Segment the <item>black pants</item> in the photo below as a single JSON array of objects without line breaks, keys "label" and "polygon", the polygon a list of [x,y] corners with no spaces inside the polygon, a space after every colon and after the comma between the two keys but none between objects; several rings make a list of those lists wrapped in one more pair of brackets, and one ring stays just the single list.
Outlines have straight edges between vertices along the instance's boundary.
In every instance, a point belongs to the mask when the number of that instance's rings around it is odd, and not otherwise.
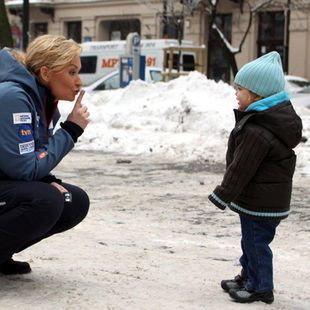
[{"label": "black pants", "polygon": [[78,187],[65,183],[61,184],[72,194],[72,202],[64,202],[63,196],[58,189],[49,184],[40,182],[8,181],[0,180],[0,264],[12,257],[13,254],[19,252],[28,247],[51,235],[65,231],[75,226],[83,220],[87,214],[89,206],[89,199],[86,193]]}]

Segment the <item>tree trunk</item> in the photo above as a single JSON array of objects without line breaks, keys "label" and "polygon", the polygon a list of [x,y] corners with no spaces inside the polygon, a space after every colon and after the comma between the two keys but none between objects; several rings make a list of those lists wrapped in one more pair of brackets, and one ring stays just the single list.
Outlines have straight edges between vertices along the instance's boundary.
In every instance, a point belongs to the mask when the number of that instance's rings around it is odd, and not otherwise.
[{"label": "tree trunk", "polygon": [[231,53],[230,56],[230,66],[234,77],[235,77],[238,71],[238,68],[236,60],[236,54]]},{"label": "tree trunk", "polygon": [[13,47],[13,42],[10,25],[8,19],[6,11],[5,4],[4,0],[0,0],[0,46],[1,48],[6,46],[7,47]]}]

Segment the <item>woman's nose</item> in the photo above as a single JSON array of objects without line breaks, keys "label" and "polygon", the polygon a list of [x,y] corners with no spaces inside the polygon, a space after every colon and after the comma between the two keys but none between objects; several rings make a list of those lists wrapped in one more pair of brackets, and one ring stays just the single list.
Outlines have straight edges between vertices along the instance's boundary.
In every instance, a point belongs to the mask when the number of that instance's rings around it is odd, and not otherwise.
[{"label": "woman's nose", "polygon": [[79,75],[77,77],[77,82],[75,83],[79,86],[82,86],[83,84],[83,83]]}]

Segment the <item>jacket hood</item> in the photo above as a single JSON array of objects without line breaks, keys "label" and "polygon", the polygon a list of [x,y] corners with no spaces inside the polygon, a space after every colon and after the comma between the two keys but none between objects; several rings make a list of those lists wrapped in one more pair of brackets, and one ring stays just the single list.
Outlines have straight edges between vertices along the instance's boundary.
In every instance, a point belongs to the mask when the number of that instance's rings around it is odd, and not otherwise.
[{"label": "jacket hood", "polygon": [[299,143],[301,139],[302,135],[302,122],[300,118],[295,111],[290,101],[287,101],[262,111],[252,111],[246,112],[235,110],[236,121],[238,121],[244,118],[243,126],[246,122],[251,122],[265,128],[271,132],[280,140],[286,145],[291,148],[295,148]]},{"label": "jacket hood", "polygon": [[0,83],[5,82],[15,82],[22,85],[26,88],[31,90],[38,99],[41,100],[39,94],[37,90],[37,86],[35,78],[26,68],[26,67],[17,61],[8,51],[4,50],[0,50]]}]

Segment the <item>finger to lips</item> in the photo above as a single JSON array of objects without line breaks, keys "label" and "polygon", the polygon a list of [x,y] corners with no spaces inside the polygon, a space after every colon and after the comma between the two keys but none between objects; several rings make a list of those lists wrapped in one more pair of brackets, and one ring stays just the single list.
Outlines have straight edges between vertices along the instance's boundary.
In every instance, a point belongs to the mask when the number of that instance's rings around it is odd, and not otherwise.
[{"label": "finger to lips", "polygon": [[75,104],[77,106],[82,106],[82,99],[85,93],[85,90],[82,89],[79,94]]}]

